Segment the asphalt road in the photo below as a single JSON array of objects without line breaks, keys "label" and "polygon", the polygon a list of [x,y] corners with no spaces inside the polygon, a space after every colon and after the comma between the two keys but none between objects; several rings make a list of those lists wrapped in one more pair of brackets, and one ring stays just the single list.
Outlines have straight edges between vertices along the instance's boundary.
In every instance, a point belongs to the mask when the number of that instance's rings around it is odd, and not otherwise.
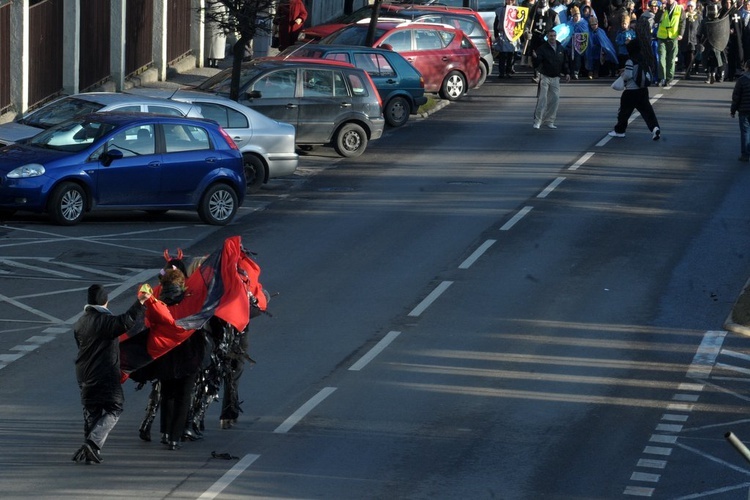
[{"label": "asphalt road", "polygon": [[[626,497],[735,499],[748,496],[748,466],[722,437],[727,430],[746,437],[750,347],[746,339],[720,329],[750,272],[747,258],[750,169],[737,161],[737,125],[727,113],[731,86],[689,81],[651,92],[664,135],[657,143],[637,118],[624,139],[608,139],[620,97],[604,81],[564,84],[557,130],[531,129],[535,87],[519,78],[510,83],[489,82],[466,98],[373,142],[361,159],[342,160],[326,147],[312,151],[295,177],[275,181],[245,204],[237,221],[224,229],[201,225],[196,214],[174,212],[153,220],[137,214],[99,213],[74,228],[54,227],[41,216],[22,215],[0,226],[0,481],[3,498],[408,498],[597,499]],[[235,429],[218,430],[218,402],[209,409],[205,439],[172,452],[137,438],[146,395],[126,384],[126,411],[104,449],[104,465],[80,466],[69,460],[81,440],[81,414],[72,363],[76,352],[70,326],[82,309],[87,285],[104,282],[113,297],[112,310],[121,312],[135,295],[136,285],[155,276],[165,248],[202,256],[236,233],[258,255],[264,286],[274,293],[269,316],[254,320],[250,355],[259,362],[242,377],[243,413]],[[237,456],[237,460],[212,459],[211,451]]]}]

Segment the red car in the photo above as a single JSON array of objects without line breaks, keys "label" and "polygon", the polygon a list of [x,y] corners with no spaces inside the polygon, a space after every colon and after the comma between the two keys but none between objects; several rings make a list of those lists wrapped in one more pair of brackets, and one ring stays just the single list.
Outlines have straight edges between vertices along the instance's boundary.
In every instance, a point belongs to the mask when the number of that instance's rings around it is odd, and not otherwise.
[{"label": "red car", "polygon": [[[480,79],[480,86],[485,80],[487,75],[491,73],[494,63],[492,52],[492,34],[481,15],[470,8],[441,5],[410,5],[383,4],[380,8],[380,16],[383,20],[396,18],[418,22],[440,23],[449,25],[462,30],[471,40],[480,52],[483,73]],[[359,22],[364,19],[370,19],[373,11],[373,6],[365,6],[350,14],[337,17],[328,23],[308,28],[302,31],[299,39],[300,43],[313,43],[350,24]]]},{"label": "red car", "polygon": [[[425,23],[402,22],[394,20],[380,20],[376,27],[373,47],[387,48],[398,52],[418,70],[425,79],[425,92],[439,93],[444,99],[455,100],[461,97],[468,89],[476,88],[480,83],[482,74],[479,52],[473,43],[462,31],[446,25]],[[347,26],[320,40],[320,44],[331,44],[365,46],[369,20],[363,20],[358,23]]]}]

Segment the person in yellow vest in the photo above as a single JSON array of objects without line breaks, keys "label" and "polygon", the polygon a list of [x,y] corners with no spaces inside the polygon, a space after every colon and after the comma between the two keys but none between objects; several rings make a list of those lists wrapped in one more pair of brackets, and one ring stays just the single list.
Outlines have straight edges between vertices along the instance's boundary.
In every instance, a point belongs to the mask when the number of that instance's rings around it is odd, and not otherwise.
[{"label": "person in yellow vest", "polygon": [[658,25],[657,34],[659,61],[659,86],[667,85],[674,77],[678,45],[678,41],[681,40],[684,30],[685,18],[682,6],[674,0],[665,0],[661,10],[657,13],[655,21]]}]

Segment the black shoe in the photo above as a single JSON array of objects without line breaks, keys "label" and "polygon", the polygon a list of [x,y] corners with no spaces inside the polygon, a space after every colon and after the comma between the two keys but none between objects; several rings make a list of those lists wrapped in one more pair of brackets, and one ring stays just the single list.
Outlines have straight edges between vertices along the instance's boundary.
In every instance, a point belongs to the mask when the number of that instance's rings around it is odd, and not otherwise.
[{"label": "black shoe", "polygon": [[165,433],[163,433],[160,440],[160,443],[165,445],[169,444],[169,436]]},{"label": "black shoe", "polygon": [[96,447],[96,446],[91,443],[86,443],[83,447],[85,454],[87,464],[88,463],[96,463],[98,464],[103,462],[103,458],[101,456],[100,451]]},{"label": "black shoe", "polygon": [[178,442],[174,441],[170,442],[169,441],[168,449],[171,451],[177,450],[181,448],[181,446]]},{"label": "black shoe", "polygon": [[81,446],[75,453],[72,458],[72,461],[78,463],[82,462],[86,460],[86,452],[85,454],[84,446]]},{"label": "black shoe", "polygon": [[202,439],[203,436],[198,433],[197,433],[190,429],[186,429],[183,434],[182,439],[182,441],[196,441]]},{"label": "black shoe", "polygon": [[149,442],[151,441],[151,437],[150,430],[142,429],[139,430],[139,435],[140,439],[144,441]]}]

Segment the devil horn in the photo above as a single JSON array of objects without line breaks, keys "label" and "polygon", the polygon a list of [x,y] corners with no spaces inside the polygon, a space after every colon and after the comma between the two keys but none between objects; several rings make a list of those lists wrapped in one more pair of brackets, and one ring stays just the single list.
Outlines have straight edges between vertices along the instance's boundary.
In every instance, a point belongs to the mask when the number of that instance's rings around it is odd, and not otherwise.
[{"label": "devil horn", "polygon": [[183,251],[179,248],[178,247],[177,259],[179,260],[183,260]]},{"label": "devil horn", "polygon": [[170,260],[171,260],[171,258],[169,254],[169,250],[167,249],[166,248],[163,254],[164,257],[167,262]]}]

